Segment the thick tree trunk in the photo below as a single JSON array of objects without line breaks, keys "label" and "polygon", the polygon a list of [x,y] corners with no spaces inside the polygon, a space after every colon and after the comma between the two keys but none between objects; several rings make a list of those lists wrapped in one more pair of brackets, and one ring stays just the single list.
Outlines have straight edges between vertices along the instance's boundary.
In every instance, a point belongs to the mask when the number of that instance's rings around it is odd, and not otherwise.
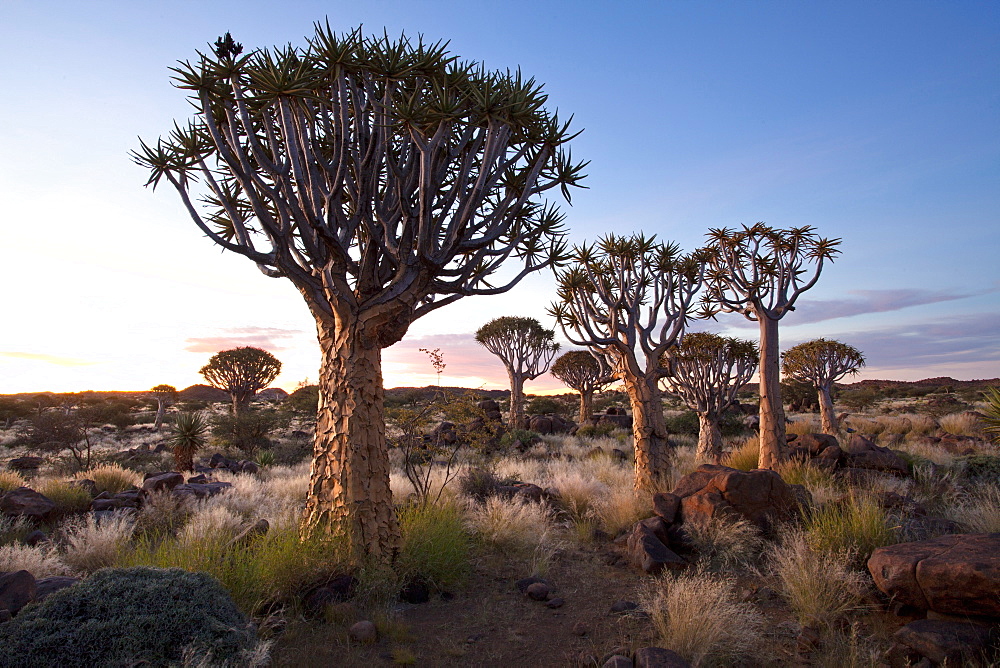
[{"label": "thick tree trunk", "polygon": [[579,417],[578,424],[583,425],[592,416],[593,410],[592,406],[593,400],[593,391],[580,391]]},{"label": "thick tree trunk", "polygon": [[721,462],[722,448],[722,438],[717,416],[706,412],[698,414],[699,422],[699,434],[696,453],[696,459],[698,463],[710,463],[717,464]]},{"label": "thick tree trunk", "polygon": [[633,417],[633,431],[635,454],[635,489],[645,491],[664,491],[670,467],[670,448],[662,407],[661,392],[655,380],[648,384],[643,378],[632,381],[626,380],[625,384],[630,400]]},{"label": "thick tree trunk", "polygon": [[763,314],[759,314],[760,338],[760,356],[759,378],[760,408],[759,415],[760,421],[759,430],[760,452],[759,467],[763,469],[775,469],[784,459],[787,451],[785,423],[780,387],[778,320],[772,319]]},{"label": "thick tree trunk", "polygon": [[512,429],[525,429],[524,402],[523,386],[524,380],[519,374],[509,372],[510,383],[511,387],[510,406],[510,424]]},{"label": "thick tree trunk", "polygon": [[818,397],[820,408],[822,429],[823,433],[836,436],[838,432],[838,426],[831,395],[831,390],[829,386],[818,387]]},{"label": "thick tree trunk", "polygon": [[314,451],[303,529],[305,535],[320,533],[347,537],[355,560],[372,560],[388,564],[396,557],[400,543],[400,533],[393,506],[389,480],[390,467],[385,436],[384,409],[384,392],[381,373],[381,347],[359,332],[359,322],[341,323],[336,329],[321,322],[317,328],[322,356],[319,385],[319,402]]}]

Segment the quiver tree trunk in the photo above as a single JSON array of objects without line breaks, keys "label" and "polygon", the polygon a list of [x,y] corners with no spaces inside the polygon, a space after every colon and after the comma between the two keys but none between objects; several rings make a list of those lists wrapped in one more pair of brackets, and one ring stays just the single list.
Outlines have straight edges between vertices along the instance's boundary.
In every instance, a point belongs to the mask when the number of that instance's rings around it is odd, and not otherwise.
[{"label": "quiver tree trunk", "polygon": [[319,533],[347,537],[354,559],[390,563],[395,557],[400,544],[400,532],[393,508],[389,479],[390,467],[384,432],[384,392],[381,371],[381,347],[361,332],[357,322],[337,328],[321,322],[318,326],[318,336],[322,355],[319,385],[319,404],[308,498],[302,532],[307,535]]},{"label": "quiver tree trunk", "polygon": [[512,429],[526,429],[526,424],[524,410],[524,398],[523,389],[524,379],[518,373],[509,373],[511,389],[510,402],[510,425]]},{"label": "quiver tree trunk", "polygon": [[759,437],[760,447],[759,468],[774,470],[784,459],[787,451],[785,421],[780,388],[780,363],[778,332],[779,320],[770,318],[764,313],[759,314],[760,340],[759,391],[760,396],[759,417]]},{"label": "quiver tree trunk", "polygon": [[821,418],[822,432],[829,435],[836,436],[838,432],[838,424],[834,410],[831,394],[831,388],[828,386],[822,386],[817,389]]},{"label": "quiver tree trunk", "polygon": [[641,378],[635,381],[625,381],[626,389],[629,396],[633,417],[633,432],[635,455],[635,489],[645,491],[662,491],[666,485],[670,467],[670,454],[668,436],[662,406],[661,393],[655,379],[650,384]]},{"label": "quiver tree trunk", "polygon": [[720,463],[722,452],[722,438],[717,415],[707,412],[702,412],[697,414],[699,419],[699,433],[696,453],[697,463]]},{"label": "quiver tree trunk", "polygon": [[157,399],[158,405],[156,414],[155,419],[154,427],[154,431],[158,432],[161,428],[165,412],[166,402],[164,399]]},{"label": "quiver tree trunk", "polygon": [[590,419],[593,413],[593,391],[580,391],[579,416],[579,424],[582,425],[586,423],[586,421]]}]

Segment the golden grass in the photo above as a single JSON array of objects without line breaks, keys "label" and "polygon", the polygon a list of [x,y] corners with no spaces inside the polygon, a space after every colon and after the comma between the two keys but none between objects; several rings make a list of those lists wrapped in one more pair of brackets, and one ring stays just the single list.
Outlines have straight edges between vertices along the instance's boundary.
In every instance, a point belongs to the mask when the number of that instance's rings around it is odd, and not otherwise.
[{"label": "golden grass", "polygon": [[4,470],[0,472],[0,494],[5,493],[14,489],[27,485],[25,478],[15,471]]},{"label": "golden grass", "polygon": [[112,494],[118,493],[134,487],[138,487],[141,483],[141,476],[133,470],[124,468],[117,464],[111,463],[95,467],[81,474],[79,478],[93,480],[98,493],[106,491]]}]

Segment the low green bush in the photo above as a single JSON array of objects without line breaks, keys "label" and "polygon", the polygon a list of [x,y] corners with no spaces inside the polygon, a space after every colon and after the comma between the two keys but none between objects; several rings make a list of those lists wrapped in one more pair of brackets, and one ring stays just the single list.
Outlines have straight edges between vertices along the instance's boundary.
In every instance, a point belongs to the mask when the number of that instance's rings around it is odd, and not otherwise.
[{"label": "low green bush", "polygon": [[190,573],[177,569],[130,568],[126,569],[104,569],[76,585],[53,593],[40,603],[28,606],[14,619],[0,626],[0,644],[4,649],[0,664],[6,668],[119,666],[138,665],[177,665],[194,651],[212,665],[250,665],[259,644],[252,628],[216,579],[201,573]]},{"label": "low green bush", "polygon": [[215,416],[212,421],[212,434],[216,439],[218,445],[237,448],[244,453],[252,455],[261,449],[269,449],[272,445],[270,434],[275,430],[287,427],[290,422],[290,415],[272,410],[252,410],[239,415],[225,414]]},{"label": "low green bush", "polygon": [[453,503],[442,503],[435,505],[412,505],[402,508],[399,513],[399,521],[404,540],[396,567],[404,579],[420,578],[435,588],[443,589],[462,582],[470,570],[470,539],[464,525],[461,510]]},{"label": "low green bush", "polygon": [[583,438],[590,438],[605,437],[610,435],[615,430],[616,426],[610,423],[602,423],[604,424],[592,425],[583,425],[577,429],[576,436]]},{"label": "low green bush", "polygon": [[976,454],[956,458],[953,465],[956,470],[960,471],[962,475],[974,481],[983,481],[994,482],[1000,478],[1000,455],[982,454]]},{"label": "low green bush", "polygon": [[839,501],[827,503],[807,514],[804,525],[806,540],[809,546],[818,552],[836,555],[847,555],[853,566],[861,568],[876,548],[896,543],[899,539],[899,527],[893,526],[887,514],[880,504],[872,496],[862,493],[852,493]]},{"label": "low green bush", "polygon": [[541,435],[533,431],[522,429],[511,429],[500,438],[500,446],[503,448],[508,448],[516,441],[520,441],[522,444],[527,445],[540,438]]}]

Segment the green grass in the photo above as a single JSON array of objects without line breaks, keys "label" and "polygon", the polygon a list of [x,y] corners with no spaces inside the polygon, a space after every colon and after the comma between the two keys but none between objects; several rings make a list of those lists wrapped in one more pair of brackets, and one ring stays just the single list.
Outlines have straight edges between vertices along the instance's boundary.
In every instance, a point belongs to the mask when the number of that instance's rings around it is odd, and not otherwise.
[{"label": "green grass", "polygon": [[185,543],[169,538],[161,540],[148,536],[138,539],[134,549],[122,555],[119,566],[151,566],[161,568],[177,567],[192,572],[203,572],[215,576],[230,593],[241,610],[252,616],[267,603],[292,599],[305,587],[343,570],[341,555],[345,554],[340,542],[318,539],[300,540],[296,526],[272,530],[246,545],[230,547],[227,540],[211,537]]},{"label": "green grass", "polygon": [[861,567],[876,548],[898,542],[898,528],[890,524],[887,514],[878,502],[868,494],[853,492],[840,501],[828,503],[812,511],[805,519],[804,527],[808,546],[819,552],[835,555],[850,554],[853,565]]},{"label": "green grass", "polygon": [[35,489],[56,504],[55,514],[62,516],[86,512],[90,507],[92,499],[86,489],[59,480],[47,480]]},{"label": "green grass", "polygon": [[723,465],[740,470],[749,471],[758,468],[759,458],[759,442],[756,437],[752,437],[738,447],[732,450],[725,455],[722,461]]},{"label": "green grass", "polygon": [[453,503],[445,502],[437,505],[411,505],[399,510],[399,521],[403,538],[402,546],[396,569],[404,579],[419,577],[435,588],[443,589],[462,583],[470,570],[470,554],[471,540],[464,526],[461,510]]}]

